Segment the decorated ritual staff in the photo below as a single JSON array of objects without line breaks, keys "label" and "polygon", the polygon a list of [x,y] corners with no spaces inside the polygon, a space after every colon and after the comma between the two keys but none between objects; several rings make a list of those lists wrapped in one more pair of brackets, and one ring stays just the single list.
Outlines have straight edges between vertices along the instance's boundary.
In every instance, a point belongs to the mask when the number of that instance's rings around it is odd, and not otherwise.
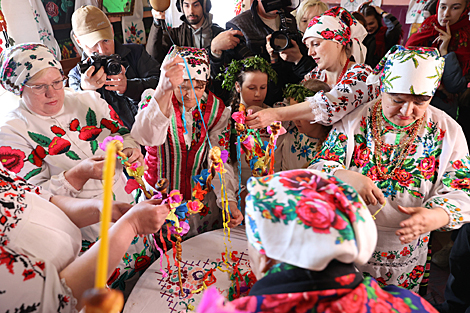
[{"label": "decorated ritual staff", "polygon": [[[19,96],[19,107],[8,114],[3,125],[0,125],[0,160],[6,168],[24,178],[31,183],[42,187],[55,195],[63,195],[84,199],[101,198],[103,193],[103,176],[104,152],[98,147],[108,136],[122,136],[123,151],[131,163],[138,161],[143,162],[140,146],[131,138],[129,132],[115,112],[98,93],[91,91],[76,92],[69,89],[64,89],[66,82],[60,62],[56,60],[52,52],[42,44],[33,43],[18,45],[4,51],[0,58],[0,77],[3,88]],[[109,283],[111,287],[123,289],[127,295],[139,277],[151,263],[155,256],[146,236],[138,236],[134,240]],[[124,192],[126,180],[120,163],[115,170],[113,189],[115,200],[124,202],[127,207],[134,201],[133,196]],[[86,250],[99,239],[99,225],[93,225],[82,229],[83,243],[82,251]]]},{"label": "decorated ritual staff", "polygon": [[208,290],[197,311],[201,313],[216,312],[294,312],[298,313],[317,312],[413,312],[437,312],[430,304],[411,291],[395,286],[388,286],[382,289],[377,281],[371,277],[363,278],[354,266],[366,263],[373,251],[377,238],[377,231],[372,217],[364,203],[352,187],[338,180],[334,177],[314,170],[291,170],[260,178],[252,178],[248,184],[249,195],[247,199],[246,214],[246,227],[250,265],[258,280],[252,287],[249,296],[237,299],[223,307],[217,290]]},{"label": "decorated ritual staff", "polygon": [[[209,151],[211,147],[218,146],[221,151],[228,151],[229,139],[229,125],[230,111],[221,100],[208,90],[208,86],[210,75],[210,68],[206,51],[202,49],[174,46],[166,59],[172,58],[171,62],[162,67],[162,77],[174,75],[171,68],[183,63],[188,67],[183,70],[183,81],[175,84],[170,92],[162,92],[159,85],[156,90],[147,90],[143,93],[141,105],[132,130],[132,137],[141,144],[146,146],[147,153],[145,159],[145,163],[148,168],[144,176],[146,183],[156,189],[158,181],[162,178],[168,179],[169,185],[168,190],[178,189],[186,200],[191,200],[194,195],[205,202],[205,207],[200,214],[191,216],[189,236],[223,226],[219,207],[228,200],[232,219],[228,226],[235,226],[241,223],[243,216],[237,206],[235,193],[238,187],[231,165],[227,161],[223,165],[225,173],[214,176],[212,182],[215,192],[210,192],[205,196],[193,176],[204,175],[214,162]],[[220,191],[223,182],[225,194]],[[155,97],[160,97],[158,101]],[[220,180],[221,175],[224,179]]]},{"label": "decorated ritual staff", "polygon": [[369,210],[375,215],[378,232],[378,244],[368,263],[359,268],[366,274],[373,276],[383,285],[398,285],[414,291],[418,290],[424,276],[430,230],[454,230],[470,220],[469,189],[469,157],[465,138],[460,126],[444,112],[429,105],[440,81],[445,61],[435,48],[406,48],[395,45],[379,64],[375,74],[367,78],[373,83],[380,80],[382,95],[381,99],[360,107],[335,125],[323,145],[322,151],[312,163],[311,167],[334,175],[354,187],[369,206]]}]

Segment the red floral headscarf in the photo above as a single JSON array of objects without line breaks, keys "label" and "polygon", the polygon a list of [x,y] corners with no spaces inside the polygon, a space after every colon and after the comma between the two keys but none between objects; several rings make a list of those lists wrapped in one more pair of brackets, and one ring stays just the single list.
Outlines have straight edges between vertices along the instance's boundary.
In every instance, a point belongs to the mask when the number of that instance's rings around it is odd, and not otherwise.
[{"label": "red floral headscarf", "polygon": [[[461,15],[458,22],[450,26],[452,37],[449,46],[449,52],[455,51],[464,75],[468,73],[470,69],[470,48],[468,45],[470,38],[470,20],[469,20],[470,4],[468,1],[467,6]],[[415,46],[434,47],[439,48],[440,42],[433,43],[434,39],[439,35],[438,31],[433,27],[436,26],[440,29],[445,31],[446,27],[440,25],[438,21],[437,13],[431,16],[424,21],[418,31],[409,38],[406,44],[406,47]],[[436,13],[439,11],[440,0],[437,3]]]},{"label": "red floral headscarf", "polygon": [[318,171],[305,169],[279,172],[269,176],[250,179],[247,185],[249,192],[246,203],[246,231],[248,240],[255,249],[273,259],[306,269],[317,271],[321,271],[334,259],[344,263],[352,263],[363,264],[368,261],[376,245],[377,235],[375,224],[369,211],[362,200],[353,188],[331,176]]},{"label": "red floral headscarf", "polygon": [[350,43],[352,44],[352,54],[356,62],[363,63],[367,52],[366,48],[362,43],[363,39],[367,36],[367,30],[353,17],[349,11],[341,7],[333,7],[325,12],[324,14],[314,17],[310,22],[303,37],[303,41],[310,37],[314,37],[327,40],[331,40],[345,46]]}]

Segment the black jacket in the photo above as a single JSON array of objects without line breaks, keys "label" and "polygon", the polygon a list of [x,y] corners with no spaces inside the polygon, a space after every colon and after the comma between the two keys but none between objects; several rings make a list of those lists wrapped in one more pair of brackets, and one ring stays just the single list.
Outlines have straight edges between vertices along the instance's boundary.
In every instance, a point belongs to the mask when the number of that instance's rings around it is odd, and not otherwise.
[{"label": "black jacket", "polygon": [[[150,88],[155,89],[158,83],[160,74],[160,64],[147,53],[142,45],[132,44],[121,44],[115,40],[115,53],[121,56],[122,60],[127,63],[126,71],[127,83],[127,89],[125,93],[121,95],[114,91],[107,91],[104,86],[96,91],[100,94],[102,98],[108,102],[116,112],[126,126],[131,129],[138,111],[138,103],[140,102],[141,96],[144,90]],[[69,73],[69,84],[74,90],[81,91],[81,77],[78,63]],[[89,57],[83,52],[82,61]]]},{"label": "black jacket", "polygon": [[[154,21],[151,27],[147,42],[146,49],[149,54],[158,61],[162,63],[169,50],[173,44],[168,34],[160,25],[156,25]],[[193,41],[192,29],[183,15],[180,19],[184,22],[179,26],[175,28],[169,28],[168,30],[172,39],[173,39],[175,45],[179,46],[196,47]],[[224,31],[224,29],[215,23],[211,23],[212,39],[218,35],[219,33]],[[206,48],[209,54],[210,52],[210,44],[203,48]],[[210,17],[205,16],[206,19]]]},{"label": "black jacket", "polygon": [[373,69],[378,64],[388,51],[390,48],[399,43],[400,37],[402,33],[402,26],[399,22],[398,19],[391,14],[388,14],[383,17],[384,26],[388,28],[385,34],[385,48],[383,56],[376,53],[376,36],[380,28],[380,26],[374,34],[368,34],[363,42],[367,49],[365,64],[370,65]]},{"label": "black jacket", "polygon": [[[253,1],[251,9],[244,12],[234,18],[226,24],[226,29],[240,30],[244,36],[238,46],[233,49],[225,51],[220,59],[217,58],[211,54],[211,66],[212,78],[221,72],[221,68],[225,68],[232,59],[240,60],[249,56],[259,55],[270,62],[270,57],[266,49],[266,36],[275,32],[263,22],[257,13],[258,1]],[[272,106],[275,102],[283,100],[283,90],[287,83],[297,83],[303,79],[305,74],[309,73],[316,65],[312,58],[308,56],[307,50],[306,46],[302,43],[302,38],[297,28],[294,17],[290,14],[286,12],[286,18],[292,19],[291,28],[289,32],[294,35],[294,39],[297,43],[303,56],[296,66],[293,62],[286,62],[279,58],[279,61],[271,65],[278,75],[278,84],[269,83],[268,92],[265,103]],[[222,95],[224,101],[227,101],[227,95]],[[217,89],[222,88],[217,85]],[[219,85],[220,81],[215,83]]]}]

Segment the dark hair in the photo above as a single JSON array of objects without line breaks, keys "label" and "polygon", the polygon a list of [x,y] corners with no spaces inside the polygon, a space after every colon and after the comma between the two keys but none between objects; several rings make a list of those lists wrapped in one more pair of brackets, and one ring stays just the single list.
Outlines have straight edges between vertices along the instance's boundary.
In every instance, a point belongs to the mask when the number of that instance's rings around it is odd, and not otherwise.
[{"label": "dark hair", "polygon": [[[228,103],[228,106],[231,107],[232,112],[237,112],[239,108],[239,104],[241,100],[240,95],[236,90],[235,85],[234,87],[231,91],[230,96]],[[266,74],[268,78],[268,82],[269,82],[269,78],[268,74],[264,72],[259,69],[252,68],[250,67],[251,68],[246,68],[241,71],[237,76],[236,83],[237,81],[241,88],[246,78],[246,73],[254,72],[258,72]]]},{"label": "dark hair", "polygon": [[[434,15],[438,12],[436,12],[437,2],[439,0],[431,0],[424,6],[423,10],[427,11],[431,14],[429,15]],[[465,1],[468,2],[468,1],[469,0]]]},{"label": "dark hair", "polygon": [[362,13],[355,11],[353,12],[352,13],[352,14],[356,20],[361,23],[365,28],[367,23]]},{"label": "dark hair", "polygon": [[365,17],[363,18],[370,16],[374,16],[377,21],[379,27],[383,26],[382,25],[382,18],[380,14],[378,14],[378,13],[374,7],[369,5],[365,5],[362,9],[360,13]]},{"label": "dark hair", "polygon": [[304,87],[312,91],[317,92],[322,91],[327,92],[331,91],[331,87],[325,82],[317,79],[311,79],[301,83]]}]

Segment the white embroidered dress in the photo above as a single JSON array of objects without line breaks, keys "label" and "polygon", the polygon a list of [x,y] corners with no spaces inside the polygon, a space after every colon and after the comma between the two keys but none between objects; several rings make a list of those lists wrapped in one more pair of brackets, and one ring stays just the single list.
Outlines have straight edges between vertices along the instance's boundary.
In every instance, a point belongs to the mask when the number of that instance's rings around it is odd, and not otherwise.
[{"label": "white embroidered dress", "polygon": [[[4,124],[0,126],[0,153],[4,166],[35,185],[40,186],[54,194],[86,199],[102,197],[103,189],[103,184],[101,180],[88,180],[81,190],[77,190],[64,178],[64,173],[85,159],[106,153],[97,146],[107,137],[121,135],[124,140],[123,144],[124,148],[141,148],[131,137],[128,130],[121,123],[115,112],[110,110],[108,103],[102,99],[98,93],[85,91],[77,92],[66,89],[64,105],[60,112],[54,116],[48,117],[36,114],[27,109],[23,101],[19,99],[19,107],[8,114]],[[147,237],[136,237],[115,273],[125,280],[134,277],[139,268],[135,268],[136,262],[141,262],[143,257],[149,266],[152,250]],[[122,165],[117,162],[115,174],[113,191],[115,200],[130,203],[134,201],[132,195],[126,193],[124,189],[127,180],[123,172]],[[89,248],[99,238],[99,223],[81,229],[83,238],[83,250]],[[120,288],[125,289],[123,283]]]},{"label": "white embroidered dress", "polygon": [[77,303],[70,289],[59,275],[61,271],[77,258],[81,245],[81,236],[80,231],[63,212],[49,201],[51,194],[18,178],[14,173],[6,171],[0,164],[0,291],[0,304],[3,312],[76,312],[75,307]]},{"label": "white embroidered dress", "polygon": [[[426,259],[428,250],[429,233],[424,234],[409,244],[401,244],[395,233],[400,228],[399,223],[410,216],[399,211],[396,206],[433,208],[437,206],[443,208],[450,216],[450,223],[442,228],[443,231],[457,229],[465,222],[470,222],[470,164],[466,141],[461,128],[455,121],[442,111],[431,106],[427,108],[424,125],[421,129],[408,156],[395,176],[386,180],[378,177],[374,154],[375,144],[373,139],[371,114],[375,101],[359,108],[335,124],[323,146],[319,156],[309,168],[321,170],[327,173],[334,173],[335,169],[343,168],[369,176],[382,191],[386,198],[386,205],[376,216],[376,223],[378,231],[378,241],[375,251],[368,263],[360,268],[363,272],[376,278],[381,285],[398,285],[417,292],[424,275]],[[399,133],[392,131],[387,131],[381,136],[385,143],[396,144]],[[395,159],[399,151],[386,149],[383,155]],[[379,210],[380,205],[369,205],[369,209],[372,214]]]}]

